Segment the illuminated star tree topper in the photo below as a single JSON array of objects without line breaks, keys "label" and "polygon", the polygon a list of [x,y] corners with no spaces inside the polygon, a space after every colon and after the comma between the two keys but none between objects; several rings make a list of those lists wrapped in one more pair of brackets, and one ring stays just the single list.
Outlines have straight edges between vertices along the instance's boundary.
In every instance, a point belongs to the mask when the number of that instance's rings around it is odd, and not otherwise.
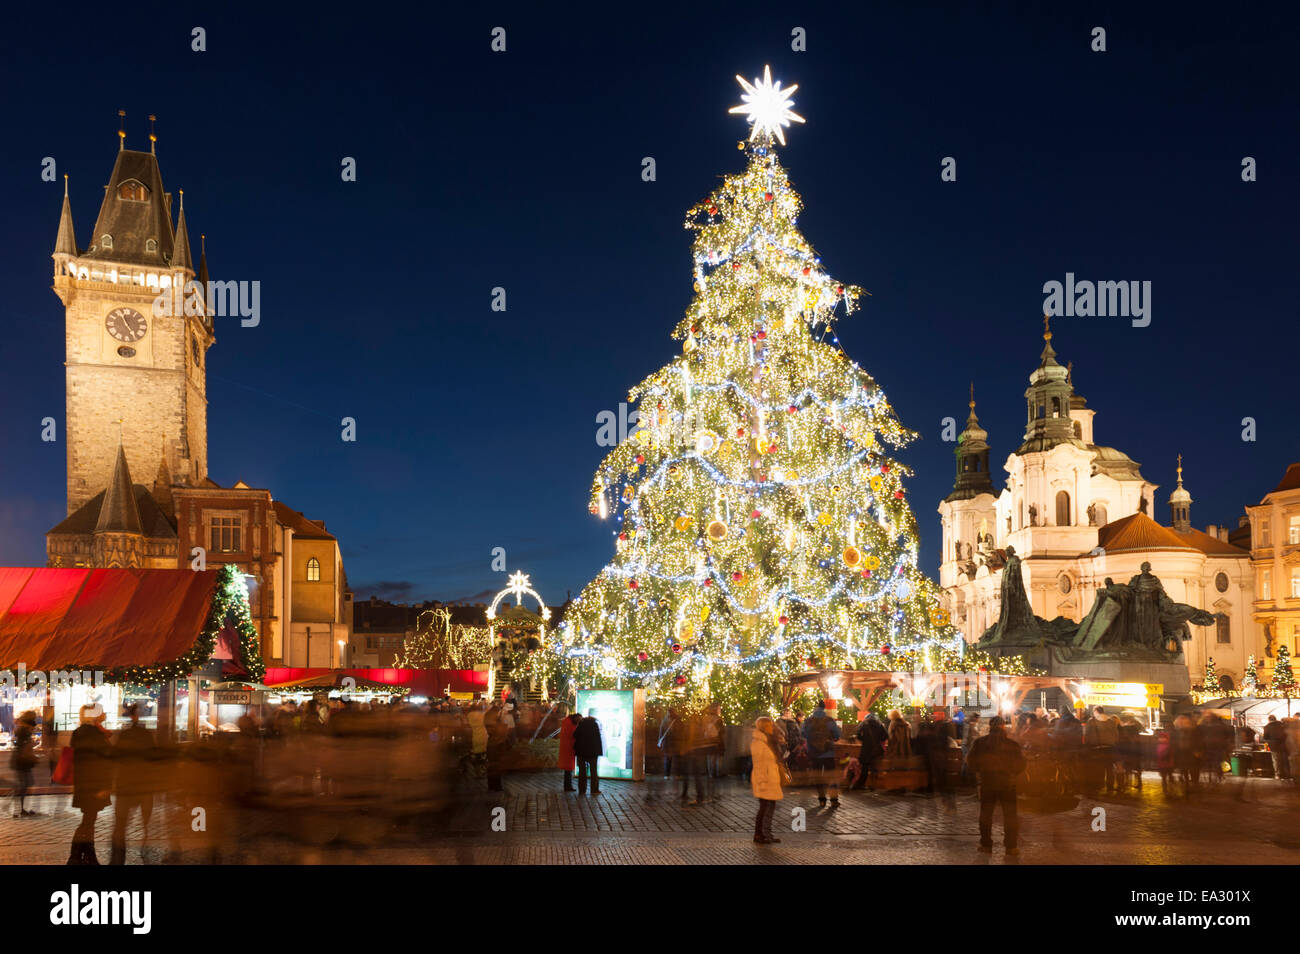
[{"label": "illuminated star tree topper", "polygon": [[730,109],[731,114],[745,114],[752,126],[750,142],[761,136],[774,137],[785,146],[783,127],[789,127],[791,120],[804,124],[805,119],[790,108],[794,103],[790,98],[798,84],[782,89],[780,81],[773,82],[769,66],[765,66],[763,80],[756,79],[751,83],[737,74],[736,79],[745,91],[741,98],[743,103]]}]

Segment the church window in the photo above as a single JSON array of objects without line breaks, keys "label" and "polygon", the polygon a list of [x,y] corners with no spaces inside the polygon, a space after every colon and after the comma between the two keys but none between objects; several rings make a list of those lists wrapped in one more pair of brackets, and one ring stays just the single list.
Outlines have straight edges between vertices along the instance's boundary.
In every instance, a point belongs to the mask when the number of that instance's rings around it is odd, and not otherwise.
[{"label": "church window", "polygon": [[1042,419],[1046,417],[1046,406],[1044,401],[1039,401],[1037,408],[1037,418]]},{"label": "church window", "polygon": [[320,564],[318,558],[312,557],[307,561],[307,580],[311,582],[320,582]]},{"label": "church window", "polygon": [[146,242],[146,252],[157,252],[157,241],[154,239],[148,239]]},{"label": "church window", "polygon": [[148,191],[144,185],[136,180],[127,180],[120,184],[118,191],[118,198],[136,201],[144,201],[147,199]]},{"label": "church window", "polygon": [[1226,644],[1231,642],[1230,623],[1229,617],[1225,614],[1220,613],[1216,615],[1216,639],[1218,644]]},{"label": "church window", "polygon": [[1061,416],[1061,407],[1060,398],[1056,396],[1051,398],[1052,413],[1052,417],[1056,418]]},{"label": "church window", "polygon": [[240,540],[241,534],[241,519],[236,516],[212,517],[210,535],[211,543],[210,550],[216,552],[236,552],[241,550]]},{"label": "church window", "polygon": [[1071,526],[1070,499],[1068,492],[1064,491],[1059,491],[1056,496],[1056,526]]},{"label": "church window", "polygon": [[105,233],[101,238],[101,247],[105,249],[113,249],[113,240],[112,235]]}]

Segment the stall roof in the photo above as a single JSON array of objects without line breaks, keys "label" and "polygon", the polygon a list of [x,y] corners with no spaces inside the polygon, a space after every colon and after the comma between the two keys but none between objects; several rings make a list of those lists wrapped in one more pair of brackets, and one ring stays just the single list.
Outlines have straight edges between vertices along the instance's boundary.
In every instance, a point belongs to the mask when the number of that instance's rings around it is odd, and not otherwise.
[{"label": "stall roof", "polygon": [[21,663],[29,671],[96,670],[170,662],[190,651],[204,630],[219,570],[50,568],[0,567],[0,669],[16,669]]},{"label": "stall roof", "polygon": [[328,675],[339,678],[350,676],[360,681],[365,680],[409,689],[412,694],[433,697],[441,696],[444,691],[484,693],[487,688],[487,673],[473,670],[426,670],[383,668],[364,668],[336,670],[321,668],[271,668],[266,671],[265,684],[273,689],[285,684]]}]

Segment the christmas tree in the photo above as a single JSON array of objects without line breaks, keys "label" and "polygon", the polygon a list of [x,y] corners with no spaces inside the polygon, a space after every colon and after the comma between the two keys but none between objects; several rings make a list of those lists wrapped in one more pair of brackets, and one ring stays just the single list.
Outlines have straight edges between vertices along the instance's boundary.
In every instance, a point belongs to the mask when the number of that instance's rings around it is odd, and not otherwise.
[{"label": "christmas tree", "polygon": [[1295,691],[1297,685],[1295,676],[1292,670],[1290,651],[1283,642],[1278,649],[1271,687],[1278,692],[1289,694]]},{"label": "christmas tree", "polygon": [[1212,691],[1219,688],[1219,684],[1215,664],[1212,657],[1208,657],[1206,664],[1203,685],[1204,689],[1208,691]]},{"label": "christmas tree", "polygon": [[1248,657],[1248,661],[1242,681],[1242,690],[1244,695],[1254,695],[1258,687],[1258,671],[1255,658],[1253,654]]},{"label": "christmas tree", "polygon": [[629,391],[629,401],[639,402],[639,425],[604,461],[593,481],[590,510],[615,521],[616,555],[571,606],[554,647],[576,686],[638,685],[685,701],[713,699],[732,717],[773,706],[784,677],[809,668],[935,669],[965,645],[939,605],[938,590],[917,568],[917,523],[906,501],[903,479],[910,472],[888,454],[915,437],[900,424],[879,385],[841,350],[832,323],[854,310],[862,290],[833,278],[796,226],[801,204],[774,149],[792,119],[790,93],[766,73],[762,81],[745,82],[744,111],[752,125],[744,172],[726,176],[718,189],[688,212],[686,227],[693,230],[694,298],[674,333],[684,353]]}]

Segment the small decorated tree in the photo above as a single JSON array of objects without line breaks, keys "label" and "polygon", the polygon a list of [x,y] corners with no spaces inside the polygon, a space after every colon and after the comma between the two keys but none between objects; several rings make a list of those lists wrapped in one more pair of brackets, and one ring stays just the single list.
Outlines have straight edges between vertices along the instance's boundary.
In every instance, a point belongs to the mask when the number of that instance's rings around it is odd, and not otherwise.
[{"label": "small decorated tree", "polygon": [[1258,687],[1258,672],[1255,658],[1253,654],[1248,657],[1248,661],[1242,681],[1242,687],[1243,695],[1250,696],[1254,695]]},{"label": "small decorated tree", "polygon": [[1208,692],[1212,692],[1218,688],[1218,680],[1216,668],[1213,657],[1208,657],[1206,664],[1203,685],[1204,689]]},{"label": "small decorated tree", "polygon": [[1290,651],[1283,642],[1279,647],[1277,652],[1272,684],[1273,689],[1288,696],[1296,691],[1297,685],[1295,676],[1292,668]]}]

